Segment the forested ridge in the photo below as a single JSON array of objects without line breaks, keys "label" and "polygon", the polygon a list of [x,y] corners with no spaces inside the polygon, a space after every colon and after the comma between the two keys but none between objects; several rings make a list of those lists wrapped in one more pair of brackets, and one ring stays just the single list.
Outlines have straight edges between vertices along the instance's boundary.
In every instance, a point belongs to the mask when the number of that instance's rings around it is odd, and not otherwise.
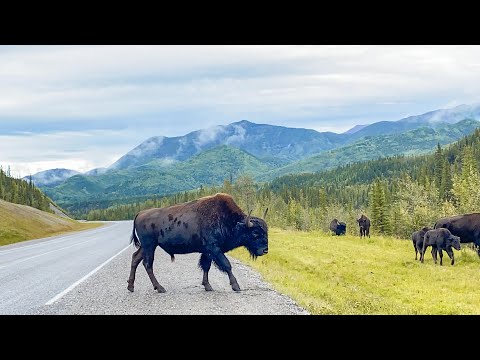
[{"label": "forested ridge", "polygon": [[301,230],[327,230],[330,221],[334,218],[347,222],[347,233],[356,234],[358,230],[356,220],[361,213],[367,214],[372,220],[372,232],[408,239],[412,232],[426,225],[433,225],[436,219],[442,216],[478,211],[480,207],[480,176],[479,172],[480,154],[480,130],[476,129],[472,135],[466,136],[457,142],[443,148],[438,146],[433,154],[418,156],[397,156],[341,166],[332,170],[310,174],[288,175],[263,184],[254,183],[250,176],[242,176],[233,183],[226,179],[222,186],[212,187],[203,186],[196,190],[178,193],[168,196],[153,198],[146,201],[120,205],[91,211],[85,215],[89,220],[101,220],[132,219],[139,210],[152,207],[161,207],[190,200],[218,192],[225,192],[231,194],[244,210],[253,208],[257,216],[261,215],[265,207],[269,206],[268,221],[270,225]]},{"label": "forested ridge", "polygon": [[31,179],[28,181],[20,179],[17,179],[11,176],[9,167],[8,166],[5,172],[1,166],[0,169],[0,199],[4,200],[8,202],[30,206],[48,212],[53,212],[50,208],[51,199],[50,199],[39,189],[34,185]]}]

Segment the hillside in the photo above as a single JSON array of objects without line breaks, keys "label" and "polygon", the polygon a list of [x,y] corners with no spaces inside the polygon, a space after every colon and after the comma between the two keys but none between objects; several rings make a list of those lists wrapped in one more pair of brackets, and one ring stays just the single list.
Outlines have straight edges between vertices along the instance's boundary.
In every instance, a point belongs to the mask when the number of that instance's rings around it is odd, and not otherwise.
[{"label": "hillside", "polygon": [[130,169],[112,171],[95,177],[87,177],[80,175],[74,176],[55,188],[45,188],[46,193],[53,197],[62,206],[68,209],[75,203],[82,201],[91,201],[105,198],[112,199],[128,196],[137,196],[153,194],[159,195],[193,189],[206,184],[220,184],[230,176],[234,179],[241,174],[250,174],[254,176],[272,169],[269,165],[261,161],[254,156],[236,148],[223,145],[205,151],[184,162],[174,162],[167,165],[160,161],[153,161],[147,164]]},{"label": "hillside", "polygon": [[9,202],[31,206],[40,210],[53,212],[51,209],[51,205],[52,201],[38,188],[34,185],[32,181],[28,181],[11,177],[9,167],[6,172],[0,167],[0,200],[4,200]]},{"label": "hillside", "polygon": [[333,168],[350,163],[352,163],[399,155],[418,155],[433,151],[437,144],[444,145],[454,142],[464,136],[472,133],[474,129],[480,126],[480,122],[472,119],[466,119],[454,124],[450,124],[446,123],[438,124],[436,129],[424,127],[398,134],[367,137],[350,145],[333,150],[320,153],[320,154],[290,164],[261,175],[257,179],[262,181],[269,180],[285,175],[295,173],[310,173]]},{"label": "hillside", "polygon": [[371,124],[351,134],[350,139],[353,141],[361,138],[367,136],[385,135],[390,134],[399,133],[427,126],[427,127],[436,128],[438,124],[445,123],[454,124],[464,119],[470,118],[471,119],[480,120],[480,104],[472,104],[468,105],[460,105],[453,108],[435,110],[422,114],[408,117],[395,121],[382,121]]},{"label": "hillside", "polygon": [[[455,124],[438,124],[436,130],[426,127],[399,134],[368,137],[353,144],[314,156],[279,168],[235,147],[223,145],[204,151],[185,161],[168,161],[158,159],[137,167],[109,171],[97,176],[76,175],[68,179],[63,183],[51,188],[45,186],[44,191],[60,205],[69,211],[87,211],[109,201],[108,206],[113,205],[115,200],[152,195],[162,195],[194,189],[201,186],[221,184],[225,179],[233,179],[242,174],[249,174],[258,181],[269,181],[289,173],[315,172],[351,163],[400,154],[418,154],[433,151],[437,143],[444,144],[452,142],[473,131],[480,123],[474,120],[465,120]],[[128,204],[128,200],[121,201]]]},{"label": "hillside", "polygon": [[[56,168],[58,169],[53,169],[39,172],[31,176],[32,181],[37,187],[46,186],[54,186],[58,184],[75,175],[80,174],[78,171],[67,169],[63,169]],[[23,180],[29,180],[29,177],[24,177]]]},{"label": "hillside", "polygon": [[133,149],[109,167],[112,169],[124,169],[149,163],[154,160],[177,161],[185,161],[189,159],[203,151],[222,145],[232,146],[250,153],[263,161],[278,164],[284,164],[323,150],[331,149],[340,146],[348,140],[345,136],[329,132],[320,133],[314,130],[298,128],[292,128],[263,124],[257,124],[244,120],[224,126],[217,126],[192,132],[183,136],[170,138],[162,136],[152,137]]},{"label": "hillside", "polygon": [[92,228],[102,224],[90,224],[82,223],[39,210],[28,206],[10,203],[0,199],[0,245],[4,245],[21,241],[51,236],[71,231],[75,231]]}]

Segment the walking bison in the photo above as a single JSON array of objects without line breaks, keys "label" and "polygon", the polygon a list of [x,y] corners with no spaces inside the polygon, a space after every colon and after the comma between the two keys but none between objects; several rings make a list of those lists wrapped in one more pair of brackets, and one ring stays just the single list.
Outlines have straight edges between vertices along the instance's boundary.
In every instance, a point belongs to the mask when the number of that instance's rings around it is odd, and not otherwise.
[{"label": "walking bison", "polygon": [[170,255],[173,262],[175,254],[200,253],[199,267],[203,270],[203,279],[202,284],[206,291],[213,291],[208,279],[208,274],[213,261],[220,270],[228,275],[232,289],[240,292],[240,287],[232,271],[232,266],[224,253],[241,246],[245,246],[253,258],[264,255],[268,253],[268,227],[265,219],[268,209],[263,214],[263,219],[245,214],[228,194],[218,193],[216,195],[204,197],[196,200],[163,208],[154,208],[140,211],[135,217],[133,225],[132,241],[138,249],[132,256],[131,270],[127,289],[133,293],[136,269],[139,264],[143,259],[143,264],[155,290],[161,293],[166,291],[158,282],[153,272],[154,253],[157,245]]},{"label": "walking bison", "polygon": [[453,235],[448,229],[442,228],[430,230],[425,233],[424,238],[420,259],[423,264],[424,260],[424,254],[428,246],[432,246],[432,255],[434,259],[435,264],[437,264],[437,251],[440,256],[440,265],[443,265],[443,255],[442,250],[446,251],[451,260],[451,265],[454,265],[454,255],[452,247],[457,250],[461,250],[460,239],[458,236]]},{"label": "walking bison", "polygon": [[416,255],[415,260],[417,260],[418,253],[422,251],[424,236],[427,231],[432,230],[430,227],[425,227],[418,231],[415,231],[412,235],[412,239],[413,245],[415,252]]}]

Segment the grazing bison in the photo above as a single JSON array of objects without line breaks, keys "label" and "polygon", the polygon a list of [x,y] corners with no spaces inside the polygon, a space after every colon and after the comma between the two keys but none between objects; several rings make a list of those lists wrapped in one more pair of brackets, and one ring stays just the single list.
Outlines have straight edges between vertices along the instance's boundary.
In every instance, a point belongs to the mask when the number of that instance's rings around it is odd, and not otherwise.
[{"label": "grazing bison", "polygon": [[344,235],[346,232],[346,225],[344,222],[340,222],[336,219],[333,219],[330,224],[330,230],[338,236],[339,235]]},{"label": "grazing bison", "polygon": [[440,228],[445,228],[449,230],[452,234],[457,236],[461,238],[461,243],[474,243],[476,247],[478,255],[480,256],[480,213],[470,213],[472,214],[467,214],[448,217],[442,218],[437,221],[434,227],[435,229]]},{"label": "grazing bison", "polygon": [[363,213],[359,219],[357,219],[360,229],[360,236],[362,239],[362,236],[366,236],[370,237],[369,233],[370,223],[370,219],[366,216]]},{"label": "grazing bison", "polygon": [[[208,274],[212,260],[221,271],[227,273],[233,290],[241,291],[237,281],[232,272],[232,266],[224,253],[241,246],[245,246],[253,258],[264,255],[268,253],[268,228],[266,222],[260,218],[247,215],[239,208],[230,195],[219,193],[213,196],[208,196],[192,201],[163,208],[156,208],[140,211],[135,217],[133,226],[132,241],[138,249],[132,256],[131,270],[127,289],[133,293],[136,269],[141,260],[156,291],[162,293],[166,291],[158,282],[153,272],[154,253],[157,245],[170,255],[173,263],[175,254],[183,254],[196,252],[201,253],[199,266],[203,271],[203,284],[206,291],[213,291],[208,279]],[[268,208],[264,212],[264,219],[267,213]]]},{"label": "grazing bison", "polygon": [[428,246],[432,246],[432,255],[436,265],[437,261],[437,250],[440,255],[440,265],[443,265],[443,255],[442,250],[445,250],[451,259],[451,265],[454,265],[454,256],[453,252],[452,247],[457,250],[461,250],[460,242],[460,238],[452,234],[448,229],[442,228],[435,229],[425,232],[424,239],[420,259],[423,264],[424,260],[424,253]]},{"label": "grazing bison", "polygon": [[[413,245],[415,252],[416,255],[415,260],[417,260],[418,253],[419,251],[421,255],[421,251],[423,247],[424,236],[427,231],[432,230],[430,227],[425,227],[418,231],[415,231],[412,235],[412,239]],[[432,250],[433,252],[433,247]]]}]

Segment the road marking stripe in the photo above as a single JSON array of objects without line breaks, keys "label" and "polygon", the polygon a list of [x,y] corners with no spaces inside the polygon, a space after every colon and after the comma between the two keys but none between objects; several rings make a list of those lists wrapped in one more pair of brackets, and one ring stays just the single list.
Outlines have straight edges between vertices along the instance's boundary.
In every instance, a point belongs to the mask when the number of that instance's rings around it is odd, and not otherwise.
[{"label": "road marking stripe", "polygon": [[130,244],[116,254],[108,259],[103,263],[86,275],[79,280],[74,283],[51,299],[44,304],[46,305],[51,305],[65,295],[72,290],[77,286],[95,273],[112,260],[133,245]]},{"label": "road marking stripe", "polygon": [[52,250],[48,251],[38,254],[24,258],[22,258],[18,259],[6,264],[7,265],[0,266],[0,269],[3,269],[13,265],[27,261],[31,259],[35,258],[51,253],[69,248],[89,242],[94,241],[99,239],[97,238],[94,238],[87,240],[80,242],[79,242],[66,246]]}]

